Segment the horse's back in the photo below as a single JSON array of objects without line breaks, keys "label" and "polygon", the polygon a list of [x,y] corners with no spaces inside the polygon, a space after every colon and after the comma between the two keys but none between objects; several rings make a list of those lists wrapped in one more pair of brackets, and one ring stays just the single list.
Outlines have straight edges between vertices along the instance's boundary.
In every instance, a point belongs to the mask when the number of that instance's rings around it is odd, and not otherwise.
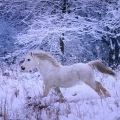
[{"label": "horse's back", "polygon": [[92,68],[86,63],[78,63],[71,66],[71,68],[72,66],[75,71],[76,71],[76,70],[83,73],[84,71],[84,73],[89,72],[93,71],[92,70]]},{"label": "horse's back", "polygon": [[61,69],[59,75],[60,75],[59,84],[59,86],[61,82],[61,87],[70,87],[75,85],[80,81],[86,82],[87,81],[91,78],[92,80],[94,76],[92,68],[87,64],[81,63],[76,63],[78,64],[74,64],[69,66],[61,66]]},{"label": "horse's back", "polygon": [[94,73],[92,68],[89,64],[85,63],[87,64],[81,63],[77,66],[81,67],[79,68],[80,70],[82,78],[83,77],[86,79],[91,79],[89,78],[93,79],[94,75]]}]

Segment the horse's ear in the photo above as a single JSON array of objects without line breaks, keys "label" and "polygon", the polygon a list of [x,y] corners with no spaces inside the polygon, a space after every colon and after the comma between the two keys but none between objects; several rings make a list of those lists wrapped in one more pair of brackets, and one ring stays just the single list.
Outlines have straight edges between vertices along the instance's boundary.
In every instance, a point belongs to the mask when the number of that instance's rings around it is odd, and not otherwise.
[{"label": "horse's ear", "polygon": [[33,55],[31,51],[30,53],[31,57]]}]

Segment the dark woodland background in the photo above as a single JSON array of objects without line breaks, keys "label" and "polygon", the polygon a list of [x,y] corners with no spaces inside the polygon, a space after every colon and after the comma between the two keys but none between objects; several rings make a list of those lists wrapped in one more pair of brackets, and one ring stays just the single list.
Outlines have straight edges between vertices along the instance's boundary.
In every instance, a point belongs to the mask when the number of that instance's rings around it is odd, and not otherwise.
[{"label": "dark woodland background", "polygon": [[23,59],[24,59],[25,55],[29,50],[38,49],[47,51],[54,55],[56,59],[60,62],[65,65],[72,64],[78,62],[86,62],[92,60],[99,59],[103,61],[107,65],[115,69],[120,63],[120,0],[1,0],[0,3],[0,57],[1,65],[5,64],[6,66],[10,66],[14,64],[20,64]]}]

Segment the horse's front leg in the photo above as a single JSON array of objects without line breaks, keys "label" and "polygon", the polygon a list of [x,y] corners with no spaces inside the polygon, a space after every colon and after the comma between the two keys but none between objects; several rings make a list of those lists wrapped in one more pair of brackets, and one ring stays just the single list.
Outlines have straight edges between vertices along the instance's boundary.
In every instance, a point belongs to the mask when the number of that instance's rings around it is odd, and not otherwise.
[{"label": "horse's front leg", "polygon": [[43,95],[43,97],[47,97],[48,94],[51,89],[51,86],[47,85],[45,85]]},{"label": "horse's front leg", "polygon": [[57,87],[53,89],[56,91],[54,92],[58,92],[56,93],[60,96],[60,100],[63,102],[65,102],[64,96],[63,96],[62,92],[61,92],[59,87]]},{"label": "horse's front leg", "polygon": [[59,97],[64,98],[63,94],[62,93],[59,88],[60,87],[56,87],[55,89],[54,87],[55,92],[56,92],[61,96]]}]

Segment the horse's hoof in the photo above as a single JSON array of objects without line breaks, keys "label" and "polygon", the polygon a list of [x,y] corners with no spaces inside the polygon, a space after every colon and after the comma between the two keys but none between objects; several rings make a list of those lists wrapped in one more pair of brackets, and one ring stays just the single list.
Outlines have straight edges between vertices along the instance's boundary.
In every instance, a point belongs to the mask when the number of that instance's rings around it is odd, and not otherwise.
[{"label": "horse's hoof", "polygon": [[101,100],[102,99],[103,99],[107,98],[103,95],[100,95]]},{"label": "horse's hoof", "polygon": [[105,97],[111,97],[110,93],[106,92],[105,95]]}]

